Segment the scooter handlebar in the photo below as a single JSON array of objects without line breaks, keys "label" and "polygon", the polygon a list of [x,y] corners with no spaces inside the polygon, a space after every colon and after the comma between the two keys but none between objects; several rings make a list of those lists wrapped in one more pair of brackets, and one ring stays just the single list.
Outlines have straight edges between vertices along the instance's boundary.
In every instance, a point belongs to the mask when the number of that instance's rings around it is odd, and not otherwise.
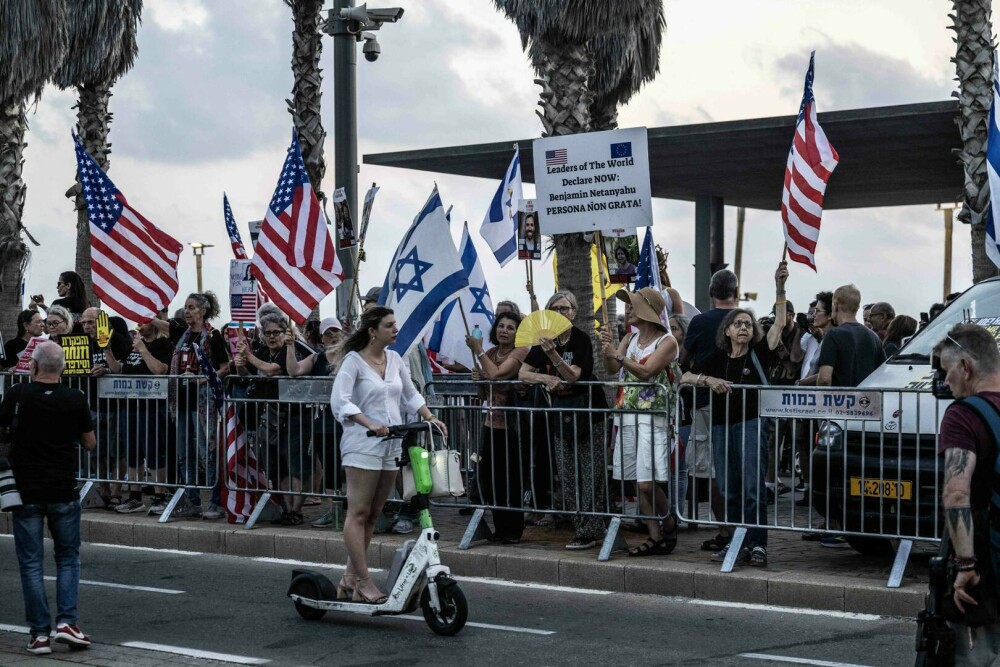
[{"label": "scooter handlebar", "polygon": [[[421,421],[405,424],[393,425],[388,426],[389,432],[388,438],[397,438],[405,436],[408,433],[415,431],[427,430],[430,426],[428,422]],[[373,430],[367,430],[365,434],[369,437],[376,437],[378,434]]]}]

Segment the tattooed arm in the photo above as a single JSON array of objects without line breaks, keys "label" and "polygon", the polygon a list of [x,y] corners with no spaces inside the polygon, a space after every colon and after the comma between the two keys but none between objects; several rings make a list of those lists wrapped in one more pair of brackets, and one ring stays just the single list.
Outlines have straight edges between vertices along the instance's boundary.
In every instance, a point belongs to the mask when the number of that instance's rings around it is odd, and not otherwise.
[{"label": "tattooed arm", "polygon": [[[974,558],[973,535],[973,521],[970,500],[971,481],[976,462],[976,455],[970,451],[958,448],[948,448],[945,452],[944,488],[942,498],[945,513],[946,525],[950,535],[956,558]],[[978,585],[979,575],[974,571],[957,572],[954,587],[954,599],[959,609],[964,611],[964,603],[976,604],[965,590]]]}]

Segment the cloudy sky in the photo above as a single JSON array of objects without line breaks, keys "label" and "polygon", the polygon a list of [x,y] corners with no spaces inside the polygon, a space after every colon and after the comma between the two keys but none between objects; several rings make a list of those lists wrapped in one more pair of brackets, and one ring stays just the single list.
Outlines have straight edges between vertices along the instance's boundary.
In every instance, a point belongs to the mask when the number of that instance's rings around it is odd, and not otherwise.
[{"label": "cloudy sky", "polygon": [[[205,286],[225,297],[231,254],[223,225],[222,193],[227,192],[247,243],[245,222],[263,217],[287,148],[291,125],[284,100],[290,96],[291,13],[281,0],[146,0],[136,66],[114,88],[110,176],[137,209],[181,241],[215,244],[205,256]],[[692,0],[668,0],[660,76],[620,112],[620,126],[658,126],[795,114],[810,50],[817,50],[816,94],[819,111],[946,100],[954,86],[947,3],[904,0],[860,1],[718,0],[710,5]],[[382,57],[374,64],[358,58],[359,154],[509,140],[541,135],[535,108],[538,91],[515,29],[484,0],[398,0],[407,12],[401,22],[381,30]],[[816,291],[853,281],[861,288],[864,301],[886,300],[913,317],[942,297],[943,213],[928,206],[826,212],[817,255],[818,275],[801,266],[792,266],[788,297],[804,305]],[[64,194],[73,181],[75,166],[70,134],[74,121],[74,94],[49,87],[31,115],[24,178],[28,186],[24,222],[39,241],[28,274],[28,292],[53,297],[59,271],[73,268],[75,214]],[[375,180],[382,188],[375,206],[360,286],[381,284],[394,247],[437,180],[444,202],[454,205],[454,237],[459,238],[463,219],[477,231],[498,182],[361,165],[360,189]],[[654,200],[654,237],[670,254],[671,279],[690,302],[694,279],[694,207],[691,203]],[[777,212],[750,210],[747,216],[743,288],[767,293],[783,241]],[[499,268],[475,233],[494,301],[509,297],[527,306],[522,262]],[[956,225],[953,288],[962,289],[972,281],[968,227]],[[195,289],[194,260],[188,250],[181,264],[181,296]],[[542,301],[552,290],[551,264],[536,265],[536,291]],[[324,124],[332,134],[332,73],[324,79]],[[731,262],[735,237],[735,209],[727,208],[727,261]],[[332,137],[325,146],[330,164],[323,190],[333,192]],[[331,38],[324,38],[323,69],[332,70]],[[332,296],[321,305],[325,316],[335,310]]]}]

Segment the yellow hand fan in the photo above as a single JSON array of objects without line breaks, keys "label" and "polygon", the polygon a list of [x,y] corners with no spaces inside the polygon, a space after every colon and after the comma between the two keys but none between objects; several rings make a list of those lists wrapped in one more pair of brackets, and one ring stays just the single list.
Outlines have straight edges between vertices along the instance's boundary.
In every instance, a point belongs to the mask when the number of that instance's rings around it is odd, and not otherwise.
[{"label": "yellow hand fan", "polygon": [[527,315],[521,322],[517,330],[515,341],[515,347],[528,347],[540,344],[542,338],[554,339],[572,327],[572,322],[562,315],[552,310],[540,310]]}]

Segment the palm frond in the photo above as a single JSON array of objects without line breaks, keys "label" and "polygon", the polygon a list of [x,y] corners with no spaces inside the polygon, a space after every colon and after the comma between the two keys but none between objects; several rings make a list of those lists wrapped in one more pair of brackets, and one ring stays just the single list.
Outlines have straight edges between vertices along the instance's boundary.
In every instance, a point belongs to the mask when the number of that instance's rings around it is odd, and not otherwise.
[{"label": "palm frond", "polygon": [[137,35],[138,25],[141,21],[142,0],[74,0],[73,9],[69,16],[69,51],[63,65],[56,74],[54,81],[60,88],[89,85],[113,83],[133,66],[138,52]]},{"label": "palm frond", "polygon": [[0,0],[0,105],[16,104],[34,95],[39,95],[43,87],[63,61],[68,45],[67,8],[64,0]]}]

